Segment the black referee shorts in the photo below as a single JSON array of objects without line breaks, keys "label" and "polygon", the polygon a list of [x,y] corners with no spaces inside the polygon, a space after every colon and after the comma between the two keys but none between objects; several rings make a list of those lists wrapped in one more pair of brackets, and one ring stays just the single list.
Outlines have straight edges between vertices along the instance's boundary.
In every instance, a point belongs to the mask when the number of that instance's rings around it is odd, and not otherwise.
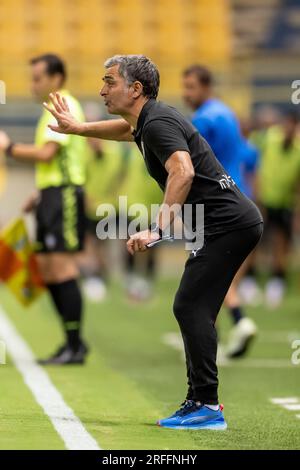
[{"label": "black referee shorts", "polygon": [[187,399],[193,399],[208,404],[218,404],[218,384],[216,360],[217,346],[217,336],[215,328],[216,319],[227,292],[236,273],[244,261],[260,240],[263,230],[263,222],[251,227],[218,235],[206,237],[203,248],[195,255],[191,254],[186,263],[184,272],[174,302],[174,313],[179,325],[182,335],[185,349],[188,383],[188,390]]},{"label": "black referee shorts", "polygon": [[36,227],[37,252],[43,253],[60,252],[76,252],[81,251],[83,247],[86,223],[84,205],[84,192],[81,186],[68,185],[70,186],[51,187],[41,190],[40,200],[36,209],[36,215],[37,229]]},{"label": "black referee shorts", "polygon": [[294,215],[293,210],[285,208],[277,208],[265,207],[266,230],[268,231],[275,227],[281,231],[289,241],[292,239],[293,231],[293,219]]}]

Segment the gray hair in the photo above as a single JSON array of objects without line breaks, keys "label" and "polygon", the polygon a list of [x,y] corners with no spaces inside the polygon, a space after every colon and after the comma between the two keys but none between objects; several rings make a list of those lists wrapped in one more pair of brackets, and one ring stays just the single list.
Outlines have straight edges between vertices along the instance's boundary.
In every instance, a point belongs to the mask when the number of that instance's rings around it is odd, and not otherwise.
[{"label": "gray hair", "polygon": [[104,67],[108,68],[119,64],[119,73],[124,79],[130,85],[136,81],[139,81],[143,86],[143,94],[147,97],[156,99],[158,94],[160,79],[159,72],[155,64],[150,59],[143,55],[115,55],[104,62]]}]

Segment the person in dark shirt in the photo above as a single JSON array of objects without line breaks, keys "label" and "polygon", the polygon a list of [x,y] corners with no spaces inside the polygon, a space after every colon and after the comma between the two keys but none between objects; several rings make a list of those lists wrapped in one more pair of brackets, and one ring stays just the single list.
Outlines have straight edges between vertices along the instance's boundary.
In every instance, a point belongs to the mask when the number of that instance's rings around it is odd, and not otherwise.
[{"label": "person in dark shirt", "polygon": [[[106,60],[105,67],[104,84],[100,92],[109,113],[122,115],[122,119],[83,124],[76,121],[69,111],[66,101],[58,94],[50,96],[54,107],[44,104],[57,120],[57,125],[49,126],[55,131],[105,139],[135,141],[141,150],[149,173],[164,191],[164,199],[156,218],[156,222],[147,229],[131,235],[127,243],[127,248],[130,253],[147,250],[149,244],[164,237],[176,214],[168,210],[171,206],[192,208],[186,221],[184,209],[183,221],[190,226],[196,239],[203,233],[203,245],[193,249],[186,263],[184,272],[174,302],[174,313],[181,331],[185,348],[188,380],[188,389],[186,398],[179,409],[169,417],[158,421],[159,426],[178,429],[226,429],[227,425],[218,401],[218,382],[216,360],[217,341],[215,323],[221,305],[234,276],[245,259],[257,244],[262,234],[262,217],[255,205],[242,193],[218,161],[207,143],[189,121],[176,110],[156,100],[159,87],[159,72],[150,59],[141,55],[119,55]],[[197,219],[197,208],[204,204],[204,222]]]},{"label": "person in dark shirt", "polygon": [[[186,68],[183,73],[183,98],[188,107],[193,111],[191,122],[208,143],[219,161],[243,193],[249,194],[249,184],[247,184],[246,171],[248,175],[254,173],[257,156],[256,149],[250,145],[242,135],[239,122],[233,111],[224,103],[214,96],[214,79],[210,69],[197,63]],[[225,349],[226,356],[230,358],[240,357],[246,353],[256,333],[257,329],[253,320],[245,316],[238,292],[239,281],[242,276],[243,267],[233,281],[223,303],[228,309],[234,325],[229,334],[229,342]],[[221,358],[223,349],[220,344],[218,353]]]}]

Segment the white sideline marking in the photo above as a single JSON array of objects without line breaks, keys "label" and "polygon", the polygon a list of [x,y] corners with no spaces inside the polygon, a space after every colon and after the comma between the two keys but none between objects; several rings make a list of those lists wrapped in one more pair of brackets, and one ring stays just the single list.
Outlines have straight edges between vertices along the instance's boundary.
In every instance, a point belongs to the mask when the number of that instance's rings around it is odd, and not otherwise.
[{"label": "white sideline marking", "polygon": [[[237,367],[248,368],[290,368],[294,367],[289,360],[285,359],[260,358],[256,359],[246,358],[242,360],[233,360],[226,358],[219,345],[217,359],[217,363],[219,367],[232,367],[239,368]],[[163,343],[171,347],[176,350],[181,352],[182,358],[185,362],[184,345],[180,333],[174,332],[170,332],[163,335],[162,338]]]},{"label": "white sideline marking", "polygon": [[[287,410],[292,411],[296,411],[300,410],[300,401],[298,398],[292,397],[289,397],[285,398],[270,398],[270,401],[274,404],[278,405]],[[300,418],[300,414],[296,414],[295,416],[296,418]]]},{"label": "white sideline marking", "polygon": [[289,360],[283,359],[272,359],[266,358],[250,359],[246,358],[239,361],[235,360],[229,360],[227,364],[222,364],[222,366],[230,367],[253,368],[268,368],[272,369],[283,368],[285,369],[294,367]]},{"label": "white sideline marking", "polygon": [[300,409],[300,405],[299,403],[297,404],[287,404],[283,405],[284,408],[291,411],[299,411]]},{"label": "white sideline marking", "polygon": [[22,376],[24,381],[32,393],[36,401],[42,408],[44,412],[49,418],[57,432],[64,442],[67,449],[72,450],[101,450],[95,439],[88,433],[79,419],[65,402],[61,394],[54,386],[46,372],[35,361],[34,354],[15,328],[0,305],[0,332],[1,338],[5,341],[8,353]]},{"label": "white sideline marking", "polygon": [[273,330],[261,330],[263,331],[259,331],[259,335],[257,339],[257,342],[262,343],[290,343],[294,340],[299,338],[300,336],[300,332],[298,331],[284,330],[279,331]]},{"label": "white sideline marking", "polygon": [[164,343],[172,347],[177,350],[181,351],[184,350],[184,347],[182,339],[180,334],[175,332],[171,332],[164,334],[162,339]]},{"label": "white sideline marking", "polygon": [[271,401],[274,404],[282,405],[289,404],[294,404],[298,403],[298,399],[294,397],[290,397],[286,398],[272,398]]}]

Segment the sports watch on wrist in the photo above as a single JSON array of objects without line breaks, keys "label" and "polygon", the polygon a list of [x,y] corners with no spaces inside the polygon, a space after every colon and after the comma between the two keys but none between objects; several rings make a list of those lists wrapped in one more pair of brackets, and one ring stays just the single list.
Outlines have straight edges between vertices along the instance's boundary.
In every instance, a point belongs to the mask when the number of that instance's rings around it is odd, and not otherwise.
[{"label": "sports watch on wrist", "polygon": [[150,224],[149,229],[152,233],[157,233],[161,239],[162,237],[163,239],[163,232],[159,226],[156,222],[154,222]]}]

